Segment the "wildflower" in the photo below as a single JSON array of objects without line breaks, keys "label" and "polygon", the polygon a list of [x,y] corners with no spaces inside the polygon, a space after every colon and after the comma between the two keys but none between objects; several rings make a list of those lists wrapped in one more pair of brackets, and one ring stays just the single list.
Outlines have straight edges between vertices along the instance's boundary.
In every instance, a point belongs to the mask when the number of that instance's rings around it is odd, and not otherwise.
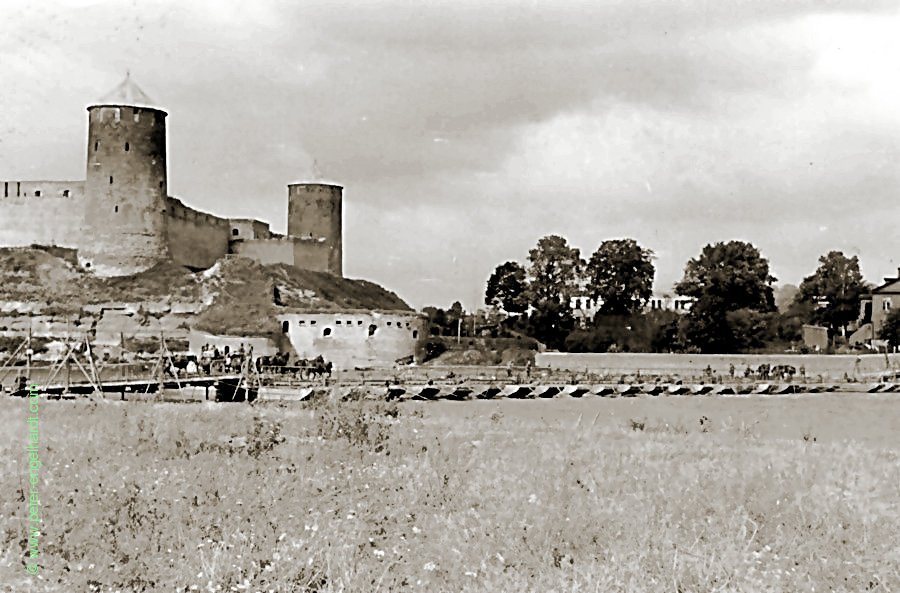
[{"label": "wildflower", "polygon": [[438,567],[432,562],[430,561],[423,566],[423,570],[430,572],[434,571]]},{"label": "wildflower", "polygon": [[528,501],[531,504],[536,504],[538,500],[537,496],[533,493],[529,496]]},{"label": "wildflower", "polygon": [[374,555],[379,558],[383,558],[385,554],[385,552],[377,549],[373,551]]}]

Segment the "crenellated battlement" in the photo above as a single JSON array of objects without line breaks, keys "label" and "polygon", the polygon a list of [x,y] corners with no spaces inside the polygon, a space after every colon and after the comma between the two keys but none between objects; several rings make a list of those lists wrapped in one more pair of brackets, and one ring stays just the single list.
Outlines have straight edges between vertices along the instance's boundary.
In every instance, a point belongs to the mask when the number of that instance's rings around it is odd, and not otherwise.
[{"label": "crenellated battlement", "polygon": [[199,224],[215,227],[230,228],[230,224],[229,220],[203,211],[197,210],[186,205],[179,199],[168,195],[166,214],[167,218],[188,221]]}]

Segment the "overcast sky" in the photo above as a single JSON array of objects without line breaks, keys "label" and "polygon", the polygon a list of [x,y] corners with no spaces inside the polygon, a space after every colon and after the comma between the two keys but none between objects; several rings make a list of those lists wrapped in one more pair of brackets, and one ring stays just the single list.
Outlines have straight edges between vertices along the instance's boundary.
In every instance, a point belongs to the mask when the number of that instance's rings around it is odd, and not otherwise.
[{"label": "overcast sky", "polygon": [[816,268],[818,256],[833,248],[860,256],[866,278],[874,283],[900,266],[900,15],[896,1],[759,0],[534,2],[453,1],[439,2],[142,2],[3,2],[0,6],[0,179],[84,179],[86,106],[120,83],[126,71],[169,115],[169,192],[195,207],[225,216],[262,218],[283,232],[286,222],[286,183],[317,178],[344,184],[344,273],[381,282],[415,306],[479,302],[493,267],[509,259],[522,260],[543,234],[562,234],[588,257],[605,238],[633,237],[656,253],[656,290],[667,291],[706,243],[732,239],[752,241],[769,260],[779,283],[798,283]]}]

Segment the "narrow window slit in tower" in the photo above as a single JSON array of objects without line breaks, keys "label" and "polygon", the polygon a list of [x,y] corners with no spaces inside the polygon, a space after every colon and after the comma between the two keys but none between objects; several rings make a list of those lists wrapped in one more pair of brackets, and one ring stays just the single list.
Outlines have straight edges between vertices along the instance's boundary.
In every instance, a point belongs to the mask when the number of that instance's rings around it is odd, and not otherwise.
[{"label": "narrow window slit in tower", "polygon": [[109,184],[113,184],[113,176],[110,176],[109,179]]},{"label": "narrow window slit in tower", "polygon": [[130,150],[130,146],[129,142],[125,142],[124,149],[127,152],[131,151]]},{"label": "narrow window slit in tower", "polygon": [[99,147],[99,141],[95,141],[94,146],[94,150],[95,152],[98,151]]},{"label": "narrow window slit in tower", "polygon": [[114,211],[115,212],[117,213],[119,209],[117,204],[116,206],[115,204]]}]

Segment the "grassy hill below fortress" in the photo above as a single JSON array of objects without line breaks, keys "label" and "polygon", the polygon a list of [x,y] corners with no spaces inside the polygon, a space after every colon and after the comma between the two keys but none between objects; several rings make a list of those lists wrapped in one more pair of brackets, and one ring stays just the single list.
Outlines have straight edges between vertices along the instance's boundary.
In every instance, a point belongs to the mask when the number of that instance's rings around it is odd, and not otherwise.
[{"label": "grassy hill below fortress", "polygon": [[[275,316],[278,312],[295,311],[320,312],[356,310],[411,311],[410,307],[395,294],[369,281],[340,278],[326,273],[303,270],[285,265],[262,265],[246,258],[225,258],[208,270],[196,273],[171,263],[163,263],[136,275],[112,278],[102,278],[83,272],[74,265],[71,251],[37,248],[0,248],[0,301],[4,301],[4,314],[60,319],[89,317],[107,305],[139,303],[157,317],[177,313],[190,313],[179,324],[212,333],[267,336],[280,333]],[[141,325],[141,315],[136,315],[136,324]]]}]

